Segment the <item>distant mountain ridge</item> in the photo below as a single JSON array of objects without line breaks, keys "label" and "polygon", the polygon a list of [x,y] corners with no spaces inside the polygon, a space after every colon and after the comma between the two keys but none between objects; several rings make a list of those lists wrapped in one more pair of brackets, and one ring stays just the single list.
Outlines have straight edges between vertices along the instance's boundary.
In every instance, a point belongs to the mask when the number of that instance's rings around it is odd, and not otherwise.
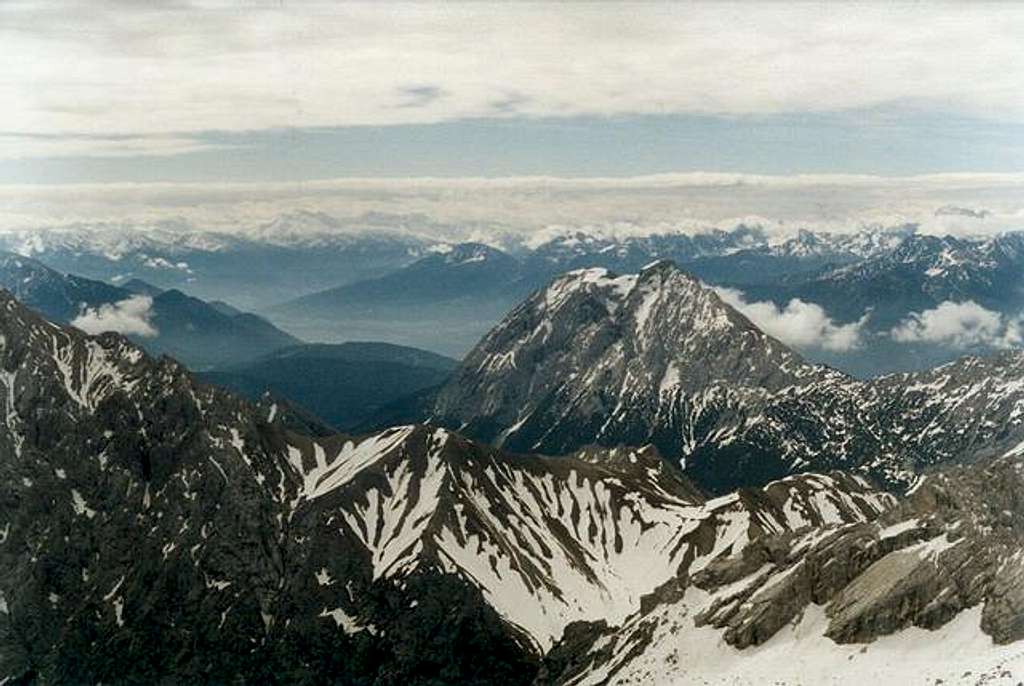
[{"label": "distant mountain ridge", "polygon": [[176,288],[192,293],[206,300],[224,300],[253,311],[274,302],[349,281],[373,277],[416,260],[432,242],[380,226],[372,226],[372,231],[350,231],[324,213],[300,212],[286,214],[245,234],[200,229],[180,220],[141,225],[128,223],[84,224],[0,232],[0,249],[35,258],[57,269],[102,281],[138,278],[164,289]]},{"label": "distant mountain ridge", "polygon": [[391,273],[301,297],[263,310],[270,319],[305,338],[320,340],[375,339],[406,343],[452,356],[460,356],[514,302],[532,289],[532,283],[524,277],[521,261],[498,249],[478,243],[466,243],[441,249]]},{"label": "distant mountain ridge", "polygon": [[805,280],[752,289],[753,297],[769,297],[779,303],[797,297],[820,304],[841,320],[855,319],[870,308],[875,327],[885,328],[895,325],[909,312],[932,308],[945,301],[961,302],[971,300],[999,312],[1015,312],[1024,306],[1024,232],[1005,234],[984,240],[914,235],[909,236],[895,247],[857,263],[830,269]]},{"label": "distant mountain ridge", "polygon": [[[355,339],[389,341],[461,358],[516,302],[567,270],[602,267],[617,273],[634,273],[656,259],[670,259],[706,283],[740,290],[748,303],[785,310],[794,300],[816,308],[835,326],[856,326],[858,344],[839,348],[817,345],[805,336],[794,339],[804,356],[865,378],[893,372],[924,369],[968,353],[982,354],[1002,347],[998,339],[905,341],[892,338],[894,328],[944,303],[976,305],[1016,323],[1024,314],[1024,255],[1020,232],[970,238],[919,234],[916,225],[859,226],[831,231],[800,229],[784,233],[769,224],[741,223],[729,230],[681,231],[668,226],[644,231],[637,227],[552,228],[520,233],[495,230],[489,247],[453,237],[475,235],[468,229],[436,223],[425,216],[373,214],[351,220],[313,211],[292,211],[263,224],[223,232],[200,230],[184,222],[165,222],[144,228],[126,225],[71,226],[0,233],[0,247],[35,256],[64,271],[120,284],[138,278],[160,289],[176,288],[210,301],[222,301],[265,316],[302,339],[336,342]],[[489,253],[488,263],[457,265],[439,256],[475,250]]]},{"label": "distant mountain ridge", "polygon": [[476,298],[482,290],[502,289],[509,282],[519,278],[519,266],[517,260],[500,250],[479,243],[465,243],[426,256],[406,267],[372,280],[363,281],[305,296],[278,306],[278,309],[306,309],[330,311],[343,306],[367,307],[415,305],[420,303]]},{"label": "distant mountain ridge", "polygon": [[45,316],[59,322],[70,322],[88,309],[95,310],[120,303],[140,295],[151,299],[146,320],[152,327],[154,336],[136,336],[135,340],[154,353],[168,353],[197,369],[252,358],[276,349],[298,343],[298,339],[278,329],[265,319],[249,313],[228,314],[212,305],[174,289],[162,290],[139,280],[125,288],[77,276],[63,274],[33,259],[8,253],[0,253],[0,287],[8,288],[19,299]]},{"label": "distant mountain ridge", "polygon": [[[915,234],[913,226],[830,234],[801,231],[786,240],[775,240],[761,229],[741,226],[732,231],[711,231],[693,236],[673,233],[615,238],[576,231],[505,251],[473,243],[431,247],[436,252],[383,276],[304,296],[265,310],[270,318],[310,339],[335,340],[356,337],[416,345],[460,358],[517,301],[565,271],[599,267],[618,273],[633,273],[655,260],[670,259],[706,283],[739,290],[748,303],[782,312],[796,300],[801,308],[819,308],[821,318],[836,327],[855,326],[857,343],[840,347],[816,346],[802,336],[803,354],[864,377],[887,372],[920,369],[954,359],[958,351],[941,342],[912,345],[892,338],[892,328],[945,302],[977,304],[1014,317],[1024,312],[1024,253],[1018,248],[1021,234],[1006,234],[990,239],[939,238]],[[489,259],[470,268],[438,256],[445,251],[487,254]],[[935,266],[953,254],[940,246],[954,246],[961,267]],[[984,352],[996,347],[981,345],[961,352]]]},{"label": "distant mountain ridge", "polygon": [[279,329],[262,317],[251,313],[230,314],[218,307],[188,295],[176,289],[170,289],[162,292],[153,299],[153,324],[160,333],[155,339],[143,343],[155,351],[170,354],[199,370],[215,365],[255,358],[281,348],[298,344],[300,340]]}]

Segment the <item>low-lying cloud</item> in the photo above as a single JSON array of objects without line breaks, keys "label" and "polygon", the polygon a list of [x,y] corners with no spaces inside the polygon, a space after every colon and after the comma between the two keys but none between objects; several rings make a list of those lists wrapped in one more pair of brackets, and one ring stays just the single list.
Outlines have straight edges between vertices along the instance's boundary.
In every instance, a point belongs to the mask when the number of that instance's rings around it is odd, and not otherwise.
[{"label": "low-lying cloud", "polygon": [[85,308],[79,316],[72,320],[72,325],[90,334],[98,334],[104,332],[115,332],[127,335],[135,335],[143,337],[155,337],[159,333],[151,322],[153,300],[150,296],[136,295],[116,303],[100,305],[96,308]]},{"label": "low-lying cloud", "polygon": [[858,348],[862,345],[862,330],[871,314],[867,313],[860,319],[846,324],[836,324],[821,306],[795,298],[782,308],[769,301],[748,303],[740,290],[725,288],[714,289],[724,301],[739,311],[766,333],[789,345],[801,348],[818,348],[831,351],[842,352]]},{"label": "low-lying cloud", "polygon": [[[312,222],[307,231],[350,232],[401,230],[448,241],[479,240],[497,245],[509,239],[529,239],[530,244],[577,231],[617,237],[730,230],[741,224],[760,228],[781,240],[803,229],[829,233],[854,233],[862,229],[916,227],[918,233],[933,235],[986,236],[1024,227],[1024,174],[972,174],[899,177],[832,175],[768,176],[697,172],[618,178],[457,178],[331,179],[304,182],[59,184],[47,185],[0,184],[0,231],[36,230],[50,233],[81,224],[122,224],[136,236],[169,222],[194,231],[254,236],[262,225],[296,213],[329,215],[328,222]],[[984,218],[935,212],[946,206],[971,207]]]},{"label": "low-lying cloud", "polygon": [[907,343],[934,343],[962,349],[981,347],[1010,348],[1024,344],[1024,324],[1020,317],[1012,318],[986,308],[971,300],[962,302],[945,301],[934,308],[911,314],[889,332],[895,341]]}]

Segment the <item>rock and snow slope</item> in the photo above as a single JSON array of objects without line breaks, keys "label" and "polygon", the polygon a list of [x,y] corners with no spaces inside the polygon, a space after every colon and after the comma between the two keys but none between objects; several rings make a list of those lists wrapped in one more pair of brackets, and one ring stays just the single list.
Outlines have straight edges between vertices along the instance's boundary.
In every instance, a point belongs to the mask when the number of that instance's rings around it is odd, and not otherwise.
[{"label": "rock and snow slope", "polygon": [[0,312],[0,404],[4,420],[0,433],[0,674],[30,680],[147,681],[172,673],[184,680],[262,679],[273,673],[324,674],[350,679],[397,675],[488,684],[506,674],[508,684],[531,681],[539,657],[574,620],[625,620],[655,588],[759,537],[809,525],[870,520],[892,503],[892,497],[844,475],[806,477],[709,501],[651,450],[591,450],[563,459],[511,455],[429,426],[406,426],[363,437],[312,436],[286,428],[300,422],[278,406],[254,406],[197,383],[170,359],[153,360],[120,336],[93,337],[46,322],[5,294]]},{"label": "rock and snow slope", "polygon": [[960,684],[1017,684],[1024,673],[1024,546],[1024,509],[1019,496],[1024,488],[1024,462],[1006,457],[987,465],[956,468],[927,476],[908,499],[872,523],[856,523],[759,538],[740,551],[717,559],[699,572],[664,587],[620,627],[577,624],[547,657],[541,676],[550,683],[583,684],[657,683],[690,684],[863,684],[953,683]]},{"label": "rock and snow slope", "polygon": [[826,367],[812,365],[760,330],[703,285],[668,262],[658,262],[633,275],[617,276],[602,269],[579,270],[562,276],[517,307],[482,340],[435,399],[434,420],[511,450],[561,454],[590,443],[617,445],[655,444],[669,460],[685,463],[687,471],[703,486],[720,492],[806,470],[856,469],[895,487],[909,487],[919,469],[956,458],[1000,452],[1024,440],[1024,352],[1009,352],[992,359],[966,358],[932,371],[859,382]]},{"label": "rock and snow slope", "polygon": [[[893,640],[918,641],[913,625],[971,632],[971,641],[1013,642],[1021,636],[1020,484],[1017,458],[926,476],[905,504],[849,473],[802,474],[709,500],[652,449],[589,448],[563,458],[511,454],[429,425],[400,426],[367,436],[323,435],[281,406],[250,404],[198,383],[173,360],[153,360],[118,335],[94,337],[44,321],[5,294],[0,297],[0,667],[0,678],[26,683],[228,682],[431,683],[504,684],[598,682],[650,671],[645,681],[688,680],[691,674],[661,662],[673,639],[655,640],[676,625],[683,646],[712,637],[720,653],[756,656],[800,617],[825,627],[815,607],[825,605],[828,638],[800,639],[798,651],[898,632]],[[876,579],[878,566],[898,565],[900,584]]]},{"label": "rock and snow slope", "polygon": [[366,548],[375,578],[401,578],[416,571],[451,574],[480,589],[486,602],[542,649],[549,648],[571,621],[601,619],[620,621],[639,608],[641,597],[665,582],[745,544],[752,537],[815,525],[869,520],[893,503],[892,496],[874,491],[866,483],[842,475],[798,477],[758,490],[708,501],[651,450],[593,450],[565,458],[516,457],[470,442],[441,428],[402,427],[343,446],[332,459],[317,442],[292,458],[306,470],[303,494],[324,530],[343,533]]}]

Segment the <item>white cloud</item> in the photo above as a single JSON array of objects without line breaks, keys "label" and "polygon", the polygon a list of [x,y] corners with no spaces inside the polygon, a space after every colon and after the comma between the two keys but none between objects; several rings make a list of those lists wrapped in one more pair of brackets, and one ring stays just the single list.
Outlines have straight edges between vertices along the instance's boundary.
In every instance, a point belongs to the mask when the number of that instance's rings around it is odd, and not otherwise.
[{"label": "white cloud", "polygon": [[764,332],[785,343],[800,348],[817,348],[838,352],[847,351],[860,347],[862,343],[862,330],[870,315],[866,313],[860,320],[846,324],[836,324],[821,306],[795,298],[782,308],[769,301],[748,303],[740,290],[726,288],[713,288],[724,301],[742,313]]},{"label": "white cloud", "polygon": [[154,337],[159,333],[151,322],[152,297],[137,295],[113,304],[104,304],[96,308],[85,308],[80,315],[73,320],[71,324],[87,333],[94,334],[111,331],[127,335],[136,335],[144,337]]},{"label": "white cloud", "polygon": [[0,4],[0,62],[6,66],[0,93],[3,131],[54,134],[160,133],[370,124],[427,123],[467,117],[546,116],[689,113],[727,115],[844,110],[893,103],[1013,120],[1024,114],[1024,8],[1008,4],[873,3],[409,3],[246,3],[133,3],[97,0],[89,2],[20,2]]},{"label": "white cloud", "polygon": [[187,262],[181,261],[174,262],[158,256],[152,257],[141,253],[138,257],[144,266],[153,269],[176,270],[191,274],[192,271]]},{"label": "white cloud", "polygon": [[1020,318],[1011,318],[987,309],[973,301],[957,302],[945,301],[935,308],[912,314],[889,332],[895,341],[907,343],[919,342],[940,344],[962,349],[981,347],[1007,348],[1024,345],[1024,325]]}]

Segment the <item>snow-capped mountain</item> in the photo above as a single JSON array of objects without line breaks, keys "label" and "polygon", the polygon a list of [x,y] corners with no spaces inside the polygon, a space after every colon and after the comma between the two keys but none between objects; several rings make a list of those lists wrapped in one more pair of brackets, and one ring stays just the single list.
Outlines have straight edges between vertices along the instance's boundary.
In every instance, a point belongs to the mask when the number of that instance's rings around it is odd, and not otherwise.
[{"label": "snow-capped mountain", "polygon": [[894,247],[855,263],[830,269],[806,279],[788,283],[778,283],[752,289],[751,296],[785,302],[794,297],[820,304],[835,317],[843,321],[859,318],[867,310],[872,311],[870,325],[880,330],[895,325],[910,313],[933,308],[945,301],[961,302],[972,301],[995,311],[1015,313],[1024,307],[1024,233],[1008,233],[988,239],[981,239],[911,235]]},{"label": "snow-capped mountain", "polygon": [[645,236],[620,236],[576,230],[553,236],[530,249],[530,258],[546,269],[557,273],[579,268],[600,266],[617,270],[633,270],[656,259],[670,259],[683,263],[702,257],[719,256],[768,245],[768,238],[761,228],[741,225],[730,231],[711,229],[704,233],[657,233]]},{"label": "snow-capped mountain", "polygon": [[[863,478],[842,473],[797,475],[709,500],[651,448],[590,448],[562,458],[510,454],[437,427],[411,424],[360,437],[325,434],[276,403],[251,404],[200,384],[170,358],[154,360],[117,334],[94,337],[44,321],[5,293],[0,298],[0,645],[0,680],[56,682],[249,681],[321,679],[344,682],[606,683],[653,676],[724,683],[751,665],[777,667],[780,643],[793,669],[806,665],[846,675],[849,655],[871,655],[857,663],[895,668],[864,641],[897,641],[929,655],[936,673],[1019,669],[1022,521],[1020,456],[929,474],[903,499],[873,488]],[[943,643],[941,656],[914,626],[929,627],[971,646],[971,653]]]},{"label": "snow-capped mountain", "polygon": [[708,501],[651,450],[591,450],[566,458],[512,457],[440,429],[404,426],[350,447],[362,472],[344,463],[345,455],[317,460],[315,444],[303,457],[307,499],[326,498],[320,522],[328,529],[343,521],[369,551],[374,578],[395,578],[426,572],[454,575],[480,589],[486,602],[542,650],[551,646],[569,623],[589,617],[617,621],[639,608],[641,597],[681,571],[702,566],[725,550],[741,544],[753,532],[778,532],[824,522],[868,520],[892,503],[892,497],[838,475],[816,481],[798,478],[774,490],[742,492],[734,497]]},{"label": "snow-capped mountain", "polygon": [[849,233],[823,233],[802,229],[792,236],[775,237],[760,227],[741,224],[729,231],[713,229],[703,233],[658,233],[647,236],[615,236],[575,231],[556,236],[530,249],[527,262],[533,270],[550,276],[573,269],[599,267],[622,273],[635,272],[650,262],[662,259],[672,260],[702,279],[733,284],[744,283],[769,283],[781,277],[816,272],[827,266],[843,265],[874,257],[894,248],[913,232],[913,227],[865,229]]},{"label": "snow-capped mountain", "polygon": [[[175,288],[210,301],[224,301],[267,316],[304,339],[334,342],[357,339],[412,345],[460,358],[516,301],[568,270],[601,267],[617,273],[634,273],[655,260],[670,259],[704,282],[741,290],[747,302],[784,309],[795,299],[818,308],[836,326],[856,325],[860,344],[855,347],[803,346],[803,355],[863,377],[927,367],[968,352],[979,353],[998,348],[1002,342],[911,342],[893,339],[892,330],[947,301],[983,307],[1016,322],[1024,311],[1024,254],[1019,233],[989,238],[943,238],[917,234],[915,225],[854,227],[838,232],[799,230],[794,234],[754,223],[693,233],[691,229],[662,227],[645,231],[612,227],[553,228],[487,235],[492,245],[464,242],[475,231],[417,215],[370,214],[345,218],[299,209],[258,224],[205,230],[180,220],[148,224],[84,224],[0,232],[0,245],[22,255],[33,255],[63,271],[118,284],[142,280],[164,290]],[[454,263],[463,252],[475,261]]]},{"label": "snow-capped mountain", "polygon": [[804,229],[798,230],[796,235],[760,248],[767,254],[789,257],[853,257],[861,259],[870,259],[895,249],[914,233],[916,227],[912,225],[887,228],[863,229],[850,233],[819,233]]},{"label": "snow-capped mountain", "polygon": [[413,262],[438,241],[384,226],[373,226],[371,230],[351,230],[330,216],[313,212],[294,212],[245,230],[204,230],[183,221],[166,221],[153,224],[77,224],[0,232],[0,249],[38,259],[59,270],[113,283],[138,277],[163,289],[175,288],[195,293],[201,297],[236,302],[246,309],[258,309],[304,294],[379,275]]},{"label": "snow-capped mountain", "polygon": [[680,574],[700,569],[758,536],[801,528],[871,520],[893,504],[893,497],[845,475],[802,477],[709,501],[650,449],[590,450],[565,458],[514,456],[431,426],[399,427],[359,438],[295,432],[302,423],[277,404],[252,405],[200,384],[169,358],[153,360],[117,334],[94,337],[46,322],[3,293],[0,305],[0,408],[0,465],[6,477],[0,483],[0,678],[105,681],[239,677],[253,680],[284,673],[356,680],[417,675],[471,683],[530,683],[543,653],[574,620],[623,620],[641,607],[641,597]]},{"label": "snow-capped mountain", "polygon": [[807,470],[851,469],[863,471],[894,487],[909,487],[919,469],[941,462],[997,452],[1024,440],[1024,352],[1010,352],[991,360],[967,358],[933,371],[859,382],[829,368],[813,365],[761,331],[701,283],[667,262],[658,262],[634,275],[617,276],[602,269],[573,271],[532,295],[482,340],[435,399],[434,420],[511,450],[562,454],[586,445],[656,445],[667,459],[680,462],[703,487],[719,491]]},{"label": "snow-capped mountain", "polygon": [[5,231],[0,234],[0,241],[5,249],[29,257],[64,253],[68,254],[93,255],[117,261],[138,253],[150,253],[176,257],[192,251],[218,252],[232,249],[234,241],[230,235],[213,232],[200,232],[183,220],[165,220],[152,223],[80,223]]}]

